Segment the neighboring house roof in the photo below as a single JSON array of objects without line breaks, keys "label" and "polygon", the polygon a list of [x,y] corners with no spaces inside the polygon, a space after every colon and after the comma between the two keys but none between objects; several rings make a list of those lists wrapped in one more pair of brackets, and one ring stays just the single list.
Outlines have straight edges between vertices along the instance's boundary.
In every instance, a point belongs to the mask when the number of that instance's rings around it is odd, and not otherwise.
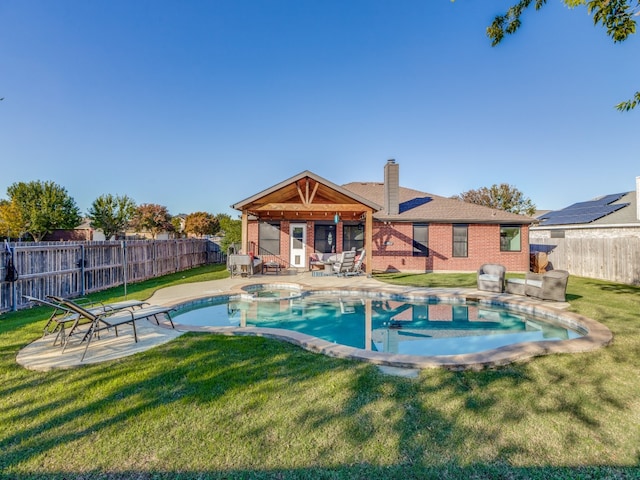
[{"label": "neighboring house roof", "polygon": [[533,215],[534,218],[539,219],[543,217],[546,214],[552,211],[547,209],[545,210],[536,210],[534,214]]},{"label": "neighboring house roof", "polygon": [[[384,210],[374,213],[374,219],[382,221],[389,220],[402,221],[442,223],[495,223],[530,224],[534,222],[534,218],[505,211],[482,206],[407,188],[399,187],[399,214],[390,216]],[[343,185],[343,188],[359,196],[384,206],[384,184],[377,182],[353,182]]]},{"label": "neighboring house roof", "polygon": [[92,220],[87,217],[83,217],[82,220],[82,222],[76,227],[74,228],[77,230],[88,230],[92,229],[91,224],[90,226],[91,221]]},{"label": "neighboring house roof", "polygon": [[637,226],[640,222],[637,217],[637,197],[635,191],[630,191],[602,196],[588,201],[575,203],[563,209],[544,213],[537,218],[540,220],[539,227],[567,225],[619,225],[632,224]]}]

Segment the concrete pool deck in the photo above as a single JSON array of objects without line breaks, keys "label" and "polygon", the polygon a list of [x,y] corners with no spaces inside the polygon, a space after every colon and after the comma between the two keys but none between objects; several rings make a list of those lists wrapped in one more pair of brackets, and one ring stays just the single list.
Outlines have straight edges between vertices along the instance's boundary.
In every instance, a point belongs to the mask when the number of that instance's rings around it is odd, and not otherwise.
[{"label": "concrete pool deck", "polygon": [[429,357],[384,353],[338,345],[297,332],[251,327],[191,327],[177,324],[174,331],[166,321],[159,326],[149,321],[137,322],[139,342],[133,342],[132,334],[125,327],[118,336],[108,333],[92,342],[84,361],[80,361],[85,344],[70,346],[62,353],[60,346],[53,346],[51,337],[41,338],[26,346],[17,355],[17,362],[25,368],[44,371],[112,360],[131,355],[170,341],[189,330],[231,335],[256,335],[288,341],[308,350],[336,357],[355,359],[372,363],[388,368],[417,369],[440,367],[455,369],[478,369],[502,365],[550,353],[575,353],[593,350],[608,344],[612,338],[611,332],[598,322],[566,311],[569,306],[567,302],[552,302],[504,293],[500,294],[482,291],[472,288],[429,288],[392,285],[366,276],[348,277],[314,276],[309,272],[284,272],[280,274],[266,274],[179,285],[158,290],[148,300],[152,305],[175,306],[218,295],[245,293],[243,287],[262,284],[299,285],[303,290],[324,290],[336,292],[362,291],[413,298],[435,297],[460,299],[498,304],[507,303],[550,318],[561,317],[563,322],[587,330],[587,336],[570,340],[530,342],[474,354]]}]

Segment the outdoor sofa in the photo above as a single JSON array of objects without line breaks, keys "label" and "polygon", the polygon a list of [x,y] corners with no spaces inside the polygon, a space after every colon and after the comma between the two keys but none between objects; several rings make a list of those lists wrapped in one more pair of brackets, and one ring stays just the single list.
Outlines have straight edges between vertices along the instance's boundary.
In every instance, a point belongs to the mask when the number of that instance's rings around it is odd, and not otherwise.
[{"label": "outdoor sofa", "polygon": [[359,257],[355,249],[338,253],[322,253],[316,252],[311,254],[309,260],[309,270],[323,270],[340,275],[358,275],[362,274],[362,267],[365,256],[365,248],[360,252]]},{"label": "outdoor sofa", "polygon": [[336,262],[339,254],[331,253],[323,253],[315,252],[310,254],[309,261],[309,270],[320,269],[324,269],[325,264]]},{"label": "outdoor sofa", "polygon": [[508,279],[506,283],[506,291],[509,293],[529,296],[545,300],[558,301],[562,302],[566,301],[566,290],[569,276],[569,272],[562,270],[551,270],[541,274],[527,272],[524,279]]}]

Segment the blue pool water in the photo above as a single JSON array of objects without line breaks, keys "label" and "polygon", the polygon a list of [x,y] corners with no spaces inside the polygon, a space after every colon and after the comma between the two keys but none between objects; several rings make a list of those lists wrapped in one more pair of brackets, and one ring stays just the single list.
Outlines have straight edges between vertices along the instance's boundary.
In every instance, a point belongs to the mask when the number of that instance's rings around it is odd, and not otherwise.
[{"label": "blue pool water", "polygon": [[260,292],[255,298],[233,297],[215,297],[202,300],[180,308],[174,316],[174,321],[182,325],[224,327],[257,327],[285,329],[306,334],[334,343],[366,350],[411,355],[454,355],[480,352],[518,343],[579,338],[582,334],[550,321],[500,307],[458,303],[406,301],[383,298],[358,297],[351,295],[343,297],[293,294],[286,292]]}]

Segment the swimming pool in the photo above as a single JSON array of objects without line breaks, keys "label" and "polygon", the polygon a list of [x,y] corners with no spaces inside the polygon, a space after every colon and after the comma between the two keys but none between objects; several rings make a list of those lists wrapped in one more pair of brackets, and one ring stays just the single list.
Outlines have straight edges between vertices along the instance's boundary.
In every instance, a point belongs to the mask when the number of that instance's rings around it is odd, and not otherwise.
[{"label": "swimming pool", "polygon": [[308,291],[281,286],[267,289],[258,287],[247,288],[242,294],[208,297],[180,306],[174,317],[174,322],[199,330],[260,334],[286,339],[310,349],[332,354],[344,347],[350,351],[349,357],[374,358],[377,363],[413,362],[414,357],[422,358],[418,363],[425,364],[424,359],[436,357],[460,360],[460,356],[480,355],[490,351],[512,351],[513,346],[540,343],[542,350],[549,350],[548,345],[553,342],[561,343],[582,338],[589,332],[581,323],[554,312],[549,312],[524,305],[512,305],[457,297],[445,298],[431,296],[420,299],[362,291],[338,292]]}]

